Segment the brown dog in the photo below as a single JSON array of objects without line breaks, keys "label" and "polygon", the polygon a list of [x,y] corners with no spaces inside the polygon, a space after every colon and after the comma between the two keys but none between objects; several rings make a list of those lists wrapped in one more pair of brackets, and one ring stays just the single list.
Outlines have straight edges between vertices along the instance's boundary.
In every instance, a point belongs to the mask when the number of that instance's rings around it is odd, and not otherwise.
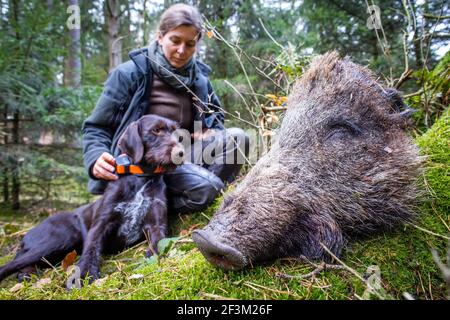
[{"label": "brown dog", "polygon": [[0,268],[0,281],[9,275],[19,271],[19,280],[35,270],[36,265],[47,266],[43,263],[42,258],[52,263],[58,263],[72,250],[83,251],[78,264],[82,277],[89,276],[91,281],[99,277],[100,254],[117,252],[135,244],[145,238],[149,239],[150,247],[145,255],[150,256],[157,251],[157,242],[167,236],[167,221],[166,188],[161,173],[175,169],[174,158],[179,162],[185,150],[172,133],[179,127],[175,122],[155,115],[147,115],[132,123],[127,129],[119,141],[119,147],[143,173],[122,175],[118,180],[110,182],[103,196],[93,203],[82,206],[74,211],[57,214],[48,218],[27,233],[21,242],[21,248],[12,261]]}]

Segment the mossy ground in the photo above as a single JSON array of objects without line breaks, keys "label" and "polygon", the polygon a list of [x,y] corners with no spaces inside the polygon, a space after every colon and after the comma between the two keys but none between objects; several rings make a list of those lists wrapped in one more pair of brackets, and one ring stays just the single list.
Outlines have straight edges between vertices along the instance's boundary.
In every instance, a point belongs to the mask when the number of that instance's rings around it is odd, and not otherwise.
[{"label": "mossy ground", "polygon": [[[431,256],[431,249],[436,248],[441,257],[445,255],[448,242],[450,219],[450,114],[448,110],[433,128],[416,140],[423,153],[428,155],[426,172],[423,177],[423,183],[427,196],[421,204],[421,215],[414,225],[406,225],[393,233],[381,235],[349,245],[340,260],[352,270],[327,270],[307,279],[294,278],[290,279],[279,275],[302,275],[313,271],[314,267],[297,261],[288,260],[278,261],[270,265],[256,267],[242,272],[224,272],[207,263],[191,241],[190,235],[193,229],[205,225],[219,204],[220,198],[205,212],[171,218],[172,236],[179,237],[177,241],[165,250],[166,252],[159,260],[143,258],[146,247],[144,243],[114,256],[105,256],[102,268],[103,279],[93,284],[69,291],[65,289],[66,274],[59,265],[44,271],[22,286],[17,286],[16,278],[10,277],[0,284],[0,299],[291,299],[355,299],[364,298],[403,299],[406,293],[417,299],[444,299],[446,295],[446,286],[441,274]],[[0,216],[0,265],[10,260],[17,249],[22,232],[42,220],[45,214],[15,214],[5,213]],[[367,273],[368,267],[377,265],[381,273],[381,285],[375,294],[367,295],[367,285],[364,280],[373,273]]]}]

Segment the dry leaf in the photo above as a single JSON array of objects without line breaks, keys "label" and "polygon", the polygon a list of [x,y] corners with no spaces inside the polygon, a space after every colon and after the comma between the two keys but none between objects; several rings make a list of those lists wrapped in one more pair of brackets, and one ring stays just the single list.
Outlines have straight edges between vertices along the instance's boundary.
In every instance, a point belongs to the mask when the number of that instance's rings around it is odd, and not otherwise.
[{"label": "dry leaf", "polygon": [[20,290],[24,287],[23,283],[18,283],[15,285],[11,288],[10,288],[9,292],[14,293]]},{"label": "dry leaf", "polygon": [[65,271],[67,271],[68,267],[74,264],[75,260],[77,256],[77,253],[74,249],[72,252],[68,253],[65,257],[62,262],[62,269]]},{"label": "dry leaf", "polygon": [[101,286],[105,283],[108,278],[108,276],[105,276],[105,277],[97,279],[98,280],[95,280],[93,284],[96,286]]},{"label": "dry leaf", "polygon": [[140,279],[144,277],[144,275],[142,274],[134,274],[129,277],[128,278],[129,280],[136,279]]},{"label": "dry leaf", "polygon": [[51,278],[45,278],[41,279],[32,286],[35,288],[41,288],[46,285],[51,283]]}]

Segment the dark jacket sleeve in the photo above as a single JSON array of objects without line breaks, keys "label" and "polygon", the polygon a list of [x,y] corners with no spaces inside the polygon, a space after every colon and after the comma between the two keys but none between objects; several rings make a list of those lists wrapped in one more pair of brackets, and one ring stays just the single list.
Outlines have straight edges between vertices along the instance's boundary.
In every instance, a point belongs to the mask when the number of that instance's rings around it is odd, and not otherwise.
[{"label": "dark jacket sleeve", "polygon": [[91,115],[85,121],[82,128],[83,136],[83,149],[84,165],[89,175],[92,179],[96,179],[93,175],[91,170],[96,161],[104,151],[111,153],[111,145],[114,134],[119,122],[118,115],[122,107],[128,103],[131,89],[132,89],[133,81],[127,72],[123,72],[120,66],[112,71],[105,83],[103,91]]},{"label": "dark jacket sleeve", "polygon": [[224,113],[219,100],[215,92],[214,91],[210,81],[208,81],[208,95],[210,98],[209,108],[211,112],[210,114],[205,115],[205,122],[210,125],[209,128],[218,130],[222,130],[225,129],[224,124]]}]

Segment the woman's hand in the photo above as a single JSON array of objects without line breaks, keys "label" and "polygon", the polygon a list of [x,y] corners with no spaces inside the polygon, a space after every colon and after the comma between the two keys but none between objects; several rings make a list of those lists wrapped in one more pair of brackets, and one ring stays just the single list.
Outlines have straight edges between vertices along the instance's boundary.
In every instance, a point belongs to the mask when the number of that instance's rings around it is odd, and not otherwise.
[{"label": "woman's hand", "polygon": [[104,152],[97,160],[94,165],[92,171],[93,174],[96,178],[106,180],[118,180],[118,175],[114,174],[115,170],[115,162],[114,157],[110,154],[106,152]]},{"label": "woman's hand", "polygon": [[202,131],[197,131],[191,134],[192,137],[194,141],[195,140],[207,139],[207,138],[212,136],[215,135],[216,131],[215,129],[206,129]]}]

